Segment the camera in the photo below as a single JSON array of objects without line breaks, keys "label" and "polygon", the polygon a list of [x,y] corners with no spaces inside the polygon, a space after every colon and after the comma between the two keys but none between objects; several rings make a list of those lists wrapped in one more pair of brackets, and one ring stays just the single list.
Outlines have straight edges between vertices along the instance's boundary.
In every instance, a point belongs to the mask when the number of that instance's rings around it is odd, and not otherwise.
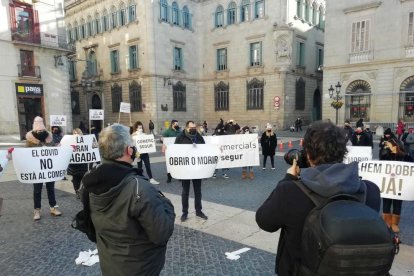
[{"label": "camera", "polygon": [[300,168],[306,168],[310,167],[308,166],[306,154],[304,150],[292,149],[291,149],[284,155],[284,159],[287,164],[291,165],[293,164],[293,160],[296,159],[297,160],[297,164],[299,167]]}]

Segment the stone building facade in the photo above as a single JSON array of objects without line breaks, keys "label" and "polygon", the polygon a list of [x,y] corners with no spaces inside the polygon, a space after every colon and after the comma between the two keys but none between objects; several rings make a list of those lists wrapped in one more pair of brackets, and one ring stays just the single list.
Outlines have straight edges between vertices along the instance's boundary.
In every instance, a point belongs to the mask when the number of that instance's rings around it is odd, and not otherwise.
[{"label": "stone building facade", "polygon": [[[206,120],[212,128],[221,117],[225,120],[234,119],[242,125],[262,127],[269,121],[278,128],[286,128],[299,116],[307,123],[321,117],[322,66],[323,62],[325,1],[286,0],[282,1],[251,0],[223,1],[216,0],[102,1],[84,0],[80,1],[65,1],[65,19],[70,43],[76,47],[76,51],[71,57],[71,90],[74,124],[88,122],[88,109],[105,109],[105,124],[119,121],[125,125],[140,119],[146,126],[150,118],[155,122],[157,132],[165,128],[165,122],[175,118],[182,122],[192,119],[200,123]],[[131,117],[127,114],[118,112],[121,101],[131,103]],[[99,128],[103,126],[101,121],[92,121]]]},{"label": "stone building facade", "polygon": [[339,119],[337,123],[341,124],[347,119],[354,122],[361,118],[366,122],[371,122],[373,128],[378,124],[396,124],[400,118],[412,125],[414,121],[414,9],[414,1],[409,0],[387,1],[365,1],[352,0],[348,1],[332,1],[327,8],[326,34],[325,39],[326,45],[324,74],[323,111],[324,117],[334,120],[336,111],[331,106],[332,101],[328,94],[328,87],[340,82],[343,107],[338,111]]},{"label": "stone building facade", "polygon": [[69,81],[66,63],[67,46],[66,39],[66,32],[64,24],[64,5],[63,1],[44,2],[32,3],[32,1],[10,1],[2,0],[0,7],[0,90],[2,95],[0,99],[0,135],[14,135],[20,138],[24,138],[26,132],[32,129],[33,120],[35,116],[43,116],[46,126],[50,126],[50,115],[66,115],[66,130],[72,129],[72,119],[70,105]]}]

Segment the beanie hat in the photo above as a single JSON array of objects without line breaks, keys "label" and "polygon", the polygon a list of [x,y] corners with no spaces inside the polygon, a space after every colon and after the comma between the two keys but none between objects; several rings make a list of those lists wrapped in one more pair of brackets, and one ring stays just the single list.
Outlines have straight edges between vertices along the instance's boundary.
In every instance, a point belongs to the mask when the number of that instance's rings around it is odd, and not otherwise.
[{"label": "beanie hat", "polygon": [[272,129],[272,125],[269,123],[267,123],[266,126],[266,130],[271,130]]},{"label": "beanie hat", "polygon": [[384,135],[391,134],[392,134],[392,132],[390,128],[388,128],[384,131]]},{"label": "beanie hat", "polygon": [[46,130],[46,128],[43,121],[43,118],[42,118],[38,116],[36,117],[35,118],[33,124],[33,131],[37,131]]}]

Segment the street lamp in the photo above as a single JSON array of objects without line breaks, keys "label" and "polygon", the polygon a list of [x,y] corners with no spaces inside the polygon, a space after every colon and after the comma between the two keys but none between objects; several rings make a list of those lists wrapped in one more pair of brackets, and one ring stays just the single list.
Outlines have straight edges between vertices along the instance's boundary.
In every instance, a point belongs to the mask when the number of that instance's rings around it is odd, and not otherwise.
[{"label": "street lamp", "polygon": [[[329,90],[328,88],[330,98],[333,99],[331,105],[336,111],[336,125],[338,125],[338,110],[342,107],[343,103],[342,100],[341,102],[342,96],[340,96],[341,86],[341,85],[339,81],[338,82],[335,86],[335,90],[331,84]],[[335,97],[334,95],[334,90],[336,93]]]}]

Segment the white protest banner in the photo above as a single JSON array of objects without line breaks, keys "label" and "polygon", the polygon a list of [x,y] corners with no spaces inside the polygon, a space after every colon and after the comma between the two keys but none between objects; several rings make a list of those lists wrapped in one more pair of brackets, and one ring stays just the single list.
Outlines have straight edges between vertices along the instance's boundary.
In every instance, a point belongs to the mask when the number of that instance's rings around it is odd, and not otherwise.
[{"label": "white protest banner", "polygon": [[347,154],[344,158],[344,159],[343,163],[348,164],[352,162],[372,161],[372,149],[371,147],[361,146],[347,146],[348,153]]},{"label": "white protest banner", "polygon": [[222,151],[217,168],[232,168],[237,167],[256,166],[260,165],[259,155],[259,151],[258,138],[257,134],[241,134],[237,135],[210,136],[204,137],[207,144],[212,144],[219,145]]},{"label": "white protest banner", "polygon": [[5,171],[7,167],[8,161],[7,154],[8,156],[8,151],[6,150],[0,150],[0,178]]},{"label": "white protest banner", "polygon": [[67,126],[66,116],[64,115],[50,115],[50,126]]},{"label": "white protest banner", "polygon": [[12,154],[13,163],[17,177],[20,182],[29,184],[36,183],[50,182],[60,180],[64,178],[70,160],[73,152],[73,148],[69,146],[62,146],[60,147],[45,147],[23,148],[15,148]]},{"label": "white protest banner", "polygon": [[100,162],[101,160],[97,141],[95,135],[65,135],[62,139],[60,143],[63,146],[72,146],[74,149],[72,156],[70,160],[70,164],[89,163]]},{"label": "white protest banner", "polygon": [[138,135],[134,137],[135,146],[136,146],[138,154],[139,153],[149,153],[156,152],[156,148],[154,135],[149,135],[141,134],[143,135]]},{"label": "white protest banner", "polygon": [[167,146],[171,144],[174,144],[176,139],[176,137],[163,137],[162,140],[164,145]]},{"label": "white protest banner", "polygon": [[218,146],[205,144],[171,144],[167,146],[166,157],[167,171],[171,173],[172,177],[176,179],[200,179],[212,177],[216,168],[220,154],[220,150]]},{"label": "white protest banner", "polygon": [[404,200],[414,201],[414,163],[395,161],[379,161],[371,161],[359,162],[359,176],[376,184],[379,188],[381,192],[381,197],[386,198]]},{"label": "white protest banner", "polygon": [[130,103],[121,102],[120,105],[120,112],[125,113],[130,113]]},{"label": "white protest banner", "polygon": [[89,112],[89,120],[104,120],[104,110],[100,109],[90,109]]}]

